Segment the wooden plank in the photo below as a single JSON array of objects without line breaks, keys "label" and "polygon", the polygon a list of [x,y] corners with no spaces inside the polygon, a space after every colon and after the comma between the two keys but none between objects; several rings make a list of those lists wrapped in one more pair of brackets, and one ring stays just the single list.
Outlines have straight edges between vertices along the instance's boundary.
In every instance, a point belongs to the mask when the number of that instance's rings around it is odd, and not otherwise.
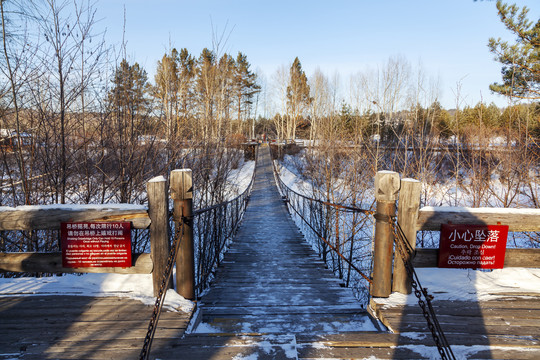
[{"label": "wooden plank", "polygon": [[204,308],[205,314],[212,315],[218,315],[222,314],[235,315],[268,314],[266,315],[287,314],[314,314],[325,313],[348,314],[355,314],[360,312],[357,306],[353,307],[345,305],[338,305],[334,304],[325,306],[318,304],[314,306],[305,304],[301,305],[292,305],[290,304],[286,306],[281,305],[271,306],[259,306],[244,308],[236,307],[214,306],[205,306]]},{"label": "wooden plank", "polygon": [[[532,249],[516,249],[510,248],[506,250],[504,267],[515,267],[536,268],[540,268],[540,249],[536,248]],[[431,267],[438,267],[438,249],[416,249],[416,255],[413,260],[413,265],[418,268]]]},{"label": "wooden plank", "polygon": [[[124,298],[97,298],[85,296],[67,296],[5,297],[0,297],[0,345],[1,353],[12,353],[23,359],[73,358],[82,359],[126,359],[137,358],[141,349],[153,308],[136,300]],[[188,324],[190,314],[165,311],[161,316],[155,336],[157,344],[167,344],[183,335]]]},{"label": "wooden plank", "polygon": [[[499,305],[494,302],[487,304],[485,302],[463,301],[450,301],[438,300],[432,301],[432,305],[436,313],[440,315],[465,316],[479,316],[486,317],[492,314],[500,316],[506,312],[519,317],[519,314],[532,317],[540,315],[540,310],[538,302],[522,304],[523,299],[508,298],[510,300],[501,300]],[[417,305],[409,305],[405,307],[401,306],[389,307],[378,305],[377,308],[381,309],[386,314],[396,314],[401,316],[403,314],[413,314],[418,315],[422,314],[421,308]]]},{"label": "wooden plank", "polygon": [[[405,335],[392,333],[374,333],[370,332],[316,335],[296,335],[296,342],[300,345],[312,343],[317,343],[323,346],[336,347],[358,347],[362,346],[383,347],[390,347],[408,344],[409,345],[424,345],[433,346],[433,340],[429,330],[424,333],[420,332],[414,337],[409,337]],[[497,335],[469,334],[465,337],[463,333],[449,333],[445,335],[450,344],[468,346],[487,344],[491,344],[496,346],[540,348],[540,340],[535,340],[525,337],[516,337],[504,335]]]},{"label": "wooden plank", "polygon": [[[62,314],[60,310],[56,309],[51,309],[44,311],[36,318],[36,312],[29,310],[23,310],[16,307],[17,315],[2,313],[1,316],[4,325],[11,324],[17,325],[17,320],[31,322],[32,318],[36,319],[36,327],[39,326],[37,319],[43,319],[43,324],[67,323],[71,321],[75,321],[89,325],[96,323],[107,323],[116,321],[130,311],[130,309],[126,309],[121,312],[115,311],[110,307],[109,313],[103,312],[95,312],[71,310],[66,309],[66,313]],[[131,310],[137,311],[142,314],[134,314],[127,319],[127,323],[132,322],[148,322],[152,314],[152,308],[136,308],[132,307]],[[177,318],[169,320],[180,321],[186,320],[178,312]],[[168,320],[159,318],[163,320],[166,325]],[[42,318],[46,316],[48,318]]]},{"label": "wooden plank", "polygon": [[476,208],[454,207],[424,207],[419,210],[417,225],[417,230],[440,230],[440,225],[449,223],[456,224],[463,224],[478,225],[489,224],[494,225],[498,223],[509,226],[509,231],[540,231],[540,209],[523,209],[501,208]]},{"label": "wooden plank", "polygon": [[58,273],[107,273],[130,274],[148,274],[152,273],[153,265],[151,257],[149,253],[136,254],[132,254],[132,267],[127,268],[113,267],[74,268],[66,268],[62,266],[62,253],[27,253],[0,253],[0,271],[21,272],[35,272]]},{"label": "wooden plank", "polygon": [[[206,360],[210,359],[215,360],[248,359],[269,360],[285,360],[296,359],[296,357],[288,357],[283,348],[279,347],[233,347],[211,348],[199,347],[195,348],[169,347],[162,349],[152,346],[151,358],[161,359],[192,360]],[[57,352],[45,353],[44,355],[32,357],[25,355],[23,359],[35,360],[52,359],[69,359],[84,360],[94,359],[131,360],[139,358],[140,349],[134,349],[130,351],[123,349],[115,350],[97,349],[86,351],[78,351],[75,349],[65,351],[60,354]]]},{"label": "wooden plank", "polygon": [[[434,354],[438,354],[435,346],[422,349],[418,348],[416,352],[414,348],[407,348],[405,343],[400,346],[395,348],[331,348],[323,348],[317,347],[301,348],[299,351],[298,359],[392,359],[433,359]],[[538,359],[540,355],[540,350],[522,349],[517,349],[513,348],[507,349],[491,349],[486,345],[488,349],[484,350],[480,348],[466,349],[456,349],[457,359],[464,359],[468,358],[479,359],[522,359],[526,360]]]},{"label": "wooden plank", "polygon": [[[128,328],[109,330],[103,327],[84,329],[73,331],[69,327],[63,328],[50,329],[46,328],[40,329],[40,335],[37,337],[35,332],[29,335],[29,330],[16,330],[11,333],[5,333],[1,335],[7,340],[28,339],[33,343],[52,344],[56,343],[60,339],[64,341],[85,341],[89,340],[96,341],[109,341],[137,339],[142,343],[147,333],[148,323],[140,323],[136,328]],[[165,328],[157,327],[155,335],[156,338],[174,338],[181,337],[184,333],[186,327],[170,328]]]},{"label": "wooden plank", "polygon": [[386,347],[321,347],[319,343],[312,346],[303,346],[298,349],[298,359],[430,359],[410,349],[403,347],[393,347],[395,348]]},{"label": "wooden plank", "polygon": [[[32,331],[56,332],[68,329],[73,332],[81,331],[88,332],[92,331],[101,332],[107,332],[138,328],[146,331],[151,314],[150,312],[146,317],[135,320],[124,320],[118,322],[119,318],[102,321],[98,317],[91,319],[78,319],[75,317],[64,317],[53,320],[34,317]],[[8,319],[2,318],[3,323],[0,329],[0,334],[3,334],[0,341],[4,341],[5,336],[15,336],[16,331],[24,337],[24,332],[28,332],[28,325],[20,322],[25,321],[31,322],[33,319],[22,317],[17,323],[16,319]],[[171,329],[186,329],[190,318],[183,318],[179,317],[176,319],[161,319],[160,317],[158,328],[166,330]]]},{"label": "wooden plank", "polygon": [[146,229],[150,224],[150,220],[146,206],[142,205],[118,204],[109,204],[97,205],[93,204],[85,205],[78,205],[74,206],[57,204],[58,205],[32,206],[22,206],[14,208],[8,207],[0,207],[0,230],[59,230],[61,222],[108,222],[127,221],[132,223],[132,227],[138,229]]}]

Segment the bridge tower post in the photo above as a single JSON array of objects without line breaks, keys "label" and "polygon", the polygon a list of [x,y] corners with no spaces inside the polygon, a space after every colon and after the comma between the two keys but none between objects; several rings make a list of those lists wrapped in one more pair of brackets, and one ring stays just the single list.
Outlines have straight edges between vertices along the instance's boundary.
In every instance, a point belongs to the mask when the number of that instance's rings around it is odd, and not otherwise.
[{"label": "bridge tower post", "polygon": [[[398,221],[412,249],[415,249],[416,245],[417,223],[420,202],[421,190],[422,186],[420,181],[413,179],[401,179],[401,188],[399,193],[398,210]],[[410,294],[412,290],[411,285],[411,280],[408,275],[402,258],[398,253],[394,257],[394,267],[392,289],[395,292],[399,292],[405,294]],[[409,255],[405,254],[405,259],[410,259]]]},{"label": "bridge tower post", "polygon": [[194,259],[193,227],[192,220],[193,206],[192,169],[172,170],[170,177],[170,182],[171,196],[173,200],[173,217],[176,229],[179,229],[183,226],[182,232],[177,235],[182,236],[176,259],[176,288],[178,293],[185,298],[191,300],[195,300],[195,282]]},{"label": "bridge tower post", "polygon": [[[167,264],[167,260],[170,251],[168,225],[168,196],[167,181],[162,175],[147,182],[147,187],[149,214],[151,221],[150,230],[151,255],[153,266],[152,274],[153,280],[153,286],[154,296],[158,296],[159,290]],[[166,287],[172,288],[172,281]]]},{"label": "bridge tower post", "polygon": [[396,206],[396,201],[400,186],[400,178],[398,173],[390,171],[378,171],[375,177],[375,195],[376,203],[374,252],[373,267],[373,276],[371,288],[371,296],[376,297],[387,297],[391,294],[392,282],[392,274],[393,236],[391,216],[395,216]]}]

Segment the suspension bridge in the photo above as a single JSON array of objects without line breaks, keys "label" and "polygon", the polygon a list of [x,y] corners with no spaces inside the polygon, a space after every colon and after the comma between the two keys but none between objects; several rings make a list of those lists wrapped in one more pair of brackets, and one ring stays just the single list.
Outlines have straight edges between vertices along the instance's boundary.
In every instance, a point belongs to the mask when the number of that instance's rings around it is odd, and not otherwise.
[{"label": "suspension bridge", "polygon": [[208,276],[199,263],[199,283],[209,283],[206,291],[200,286],[196,309],[190,314],[163,309],[155,326],[151,348],[143,356],[141,349],[154,308],[133,300],[112,297],[102,298],[79,296],[0,296],[0,359],[133,359],[137,358],[166,359],[387,359],[462,358],[498,358],[531,359],[540,357],[540,302],[531,295],[481,303],[454,301],[435,302],[433,306],[446,333],[446,338],[456,351],[456,357],[438,349],[425,320],[426,312],[416,305],[386,306],[373,297],[369,304],[359,302],[342,279],[338,279],[307,242],[292,219],[286,204],[276,186],[268,147],[262,146],[249,201],[241,223],[228,247],[213,276]]}]

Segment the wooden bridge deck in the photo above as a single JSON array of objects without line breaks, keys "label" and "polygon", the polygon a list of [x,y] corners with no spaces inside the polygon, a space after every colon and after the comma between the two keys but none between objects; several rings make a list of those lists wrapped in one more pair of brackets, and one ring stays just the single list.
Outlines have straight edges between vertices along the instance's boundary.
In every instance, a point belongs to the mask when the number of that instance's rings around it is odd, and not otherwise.
[{"label": "wooden bridge deck", "polygon": [[[139,355],[148,327],[148,323],[153,311],[153,306],[147,306],[136,300],[114,297],[96,297],[65,295],[40,295],[36,296],[0,296],[0,359],[137,359]],[[154,342],[156,347],[182,336],[189,322],[189,315],[181,312],[163,311]]]},{"label": "wooden bridge deck", "polygon": [[[527,294],[499,294],[499,298],[488,301],[464,301],[434,300],[433,305],[438,320],[457,359],[540,359],[540,294],[535,293]],[[433,341],[420,307],[416,304],[392,306],[385,305],[383,299],[374,299],[370,302],[378,317],[388,328],[402,337],[398,340],[399,346],[411,346],[418,345],[433,346]]]},{"label": "wooden bridge deck", "polygon": [[[324,265],[305,242],[290,218],[274,184],[268,148],[262,147],[254,190],[245,217],[234,242],[217,272],[213,285],[199,303],[198,324],[190,334],[185,334],[189,314],[166,312],[161,317],[151,353],[151,359],[421,359],[437,358],[437,353],[418,306],[386,307],[375,300],[371,304],[375,313],[393,332],[377,330],[377,324]],[[0,297],[0,359],[138,359],[152,309],[134,300],[114,298],[94,298],[71,296]],[[441,324],[458,358],[540,359],[540,298],[528,296],[484,303],[434,301]]]}]

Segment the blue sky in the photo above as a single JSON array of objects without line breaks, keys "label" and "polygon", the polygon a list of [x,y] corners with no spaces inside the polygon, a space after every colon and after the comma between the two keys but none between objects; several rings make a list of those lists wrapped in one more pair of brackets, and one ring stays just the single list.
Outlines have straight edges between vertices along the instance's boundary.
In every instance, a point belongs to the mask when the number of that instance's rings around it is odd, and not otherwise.
[{"label": "blue sky", "polygon": [[[307,75],[319,68],[330,77],[338,71],[342,83],[346,82],[350,74],[383,65],[391,56],[402,56],[414,66],[421,64],[426,74],[440,80],[441,102],[448,108],[455,107],[456,85],[460,82],[464,104],[473,106],[482,99],[503,106],[508,102],[502,97],[489,93],[488,84],[500,80],[500,67],[486,47],[489,37],[512,38],[499,20],[494,1],[453,0],[305,1],[245,1],[97,0],[99,27],[107,27],[107,41],[111,46],[122,41],[123,18],[125,5],[127,19],[125,31],[128,59],[140,63],[153,78],[157,62],[169,48],[169,44],[177,48],[187,48],[196,58],[204,47],[213,48],[212,37],[225,34],[221,50],[235,56],[239,50],[247,55],[253,69],[261,72],[269,79],[281,65],[289,66],[297,55]],[[521,0],[512,2],[530,8],[529,19],[536,21],[540,16],[540,0]]]}]

